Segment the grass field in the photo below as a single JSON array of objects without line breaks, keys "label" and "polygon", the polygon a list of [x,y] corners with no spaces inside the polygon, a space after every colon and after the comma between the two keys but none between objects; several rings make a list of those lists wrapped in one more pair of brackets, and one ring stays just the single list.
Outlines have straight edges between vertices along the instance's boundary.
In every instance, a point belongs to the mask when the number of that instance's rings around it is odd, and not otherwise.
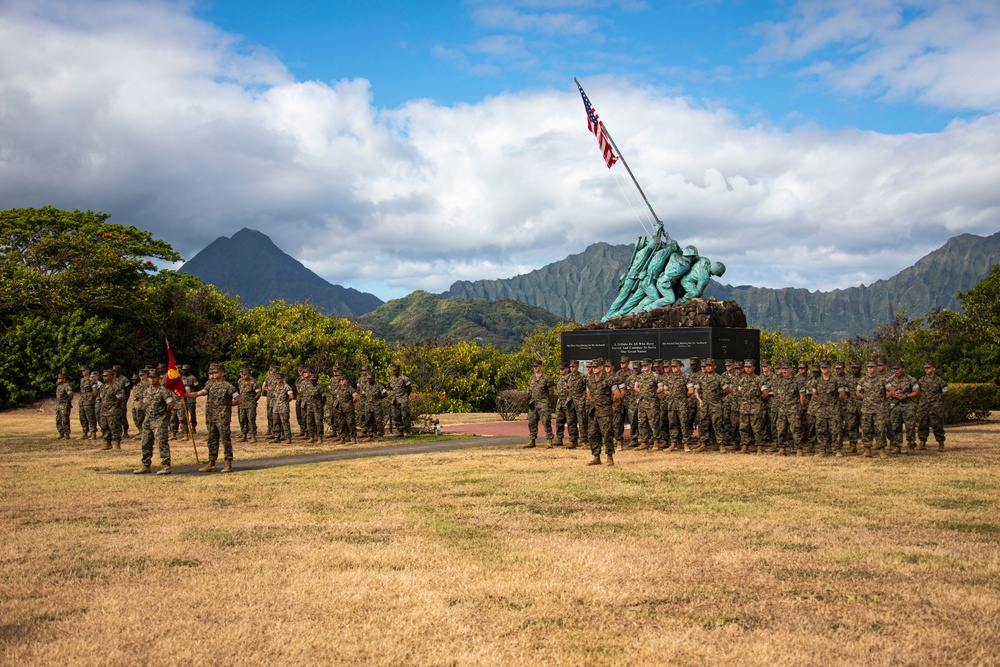
[{"label": "grass field", "polygon": [[[950,430],[947,450],[885,461],[858,458],[808,459],[708,454],[620,453],[615,468],[584,466],[589,452],[558,450],[477,449],[451,453],[365,459],[219,475],[159,477],[118,474],[138,465],[138,441],[126,441],[122,452],[95,452],[93,442],[55,440],[52,415],[24,409],[0,414],[0,662],[11,665],[62,664],[126,665],[145,664],[729,664],[982,665],[1000,663],[1000,425],[995,421]],[[310,449],[259,444],[253,451],[237,444],[236,460]],[[179,445],[174,464],[191,462],[190,446]]]}]

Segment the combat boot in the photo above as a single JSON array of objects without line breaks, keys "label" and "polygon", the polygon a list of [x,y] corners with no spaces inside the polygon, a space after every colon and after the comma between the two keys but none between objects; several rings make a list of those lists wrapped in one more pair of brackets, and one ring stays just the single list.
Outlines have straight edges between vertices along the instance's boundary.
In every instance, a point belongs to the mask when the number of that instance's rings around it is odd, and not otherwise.
[{"label": "combat boot", "polygon": [[741,445],[740,450],[739,448],[739,453],[743,454],[747,454],[749,451],[749,447],[746,445]]},{"label": "combat boot", "polygon": [[553,440],[550,438],[549,437],[546,441],[546,448],[553,448]]},{"label": "combat boot", "polygon": [[139,475],[140,474],[147,474],[151,473],[151,467],[147,465],[144,465],[139,468],[133,470],[133,474]]},{"label": "combat boot", "polygon": [[939,442],[938,445],[938,451],[940,452],[944,452],[945,450],[945,446],[944,442]]},{"label": "combat boot", "polygon": [[212,472],[216,472],[216,467],[214,461],[209,461],[207,464],[198,469],[199,472],[208,473]]},{"label": "combat boot", "polygon": [[879,451],[879,458],[882,459],[886,459],[890,458],[890,457],[885,448],[880,448]]},{"label": "combat boot", "polygon": [[233,471],[232,466],[232,462],[231,460],[227,460],[225,461],[225,465],[223,468],[220,472],[223,473],[232,473]]},{"label": "combat boot", "polygon": [[835,450],[834,455],[836,457],[843,457],[843,453],[842,451],[838,449],[839,450]]},{"label": "combat boot", "polygon": [[677,447],[676,443],[671,442],[670,445],[663,451],[669,452],[673,452],[678,451],[678,447]]},{"label": "combat boot", "polygon": [[248,440],[247,432],[246,434],[245,432],[241,434],[240,442],[247,442]]},{"label": "combat boot", "polygon": [[600,465],[601,463],[601,459],[599,454],[595,454],[592,459],[592,460],[587,463],[586,465],[590,466],[595,465]]},{"label": "combat boot", "polygon": [[324,443],[324,439],[323,436],[319,436],[318,438],[318,442],[319,444],[323,444]]},{"label": "combat boot", "polygon": [[251,435],[251,442],[256,443],[257,443],[257,438],[256,434],[252,434],[254,435]]},{"label": "combat boot", "polygon": [[315,436],[313,436],[309,438],[308,442],[312,444],[314,444],[318,441],[317,440]]},{"label": "combat boot", "polygon": [[570,450],[575,449],[578,447],[578,443],[575,441],[571,441],[567,447],[566,445],[566,449]]},{"label": "combat boot", "polygon": [[294,444],[291,436],[289,436],[286,441],[288,445]]},{"label": "combat boot", "polygon": [[787,453],[786,448],[783,446],[778,448],[777,453],[778,456],[785,456]]},{"label": "combat boot", "polygon": [[916,449],[918,451],[926,451],[927,447],[926,446],[926,441],[920,441],[919,444]]},{"label": "combat boot", "polygon": [[872,451],[870,447],[864,447],[862,452],[861,457],[866,458],[870,458],[872,455]]},{"label": "combat boot", "polygon": [[804,456],[803,448],[799,447],[801,448],[796,448],[796,457],[800,457]]},{"label": "combat boot", "polygon": [[610,467],[615,465],[612,453],[607,453],[606,458],[606,465]]},{"label": "combat boot", "polygon": [[654,445],[652,449],[655,451],[660,451],[665,450],[667,446],[666,445],[662,440],[659,440],[654,443]]},{"label": "combat boot", "polygon": [[558,437],[552,445],[556,447],[562,447],[564,446],[563,439],[562,437]]},{"label": "combat boot", "polygon": [[855,443],[853,444],[849,444],[849,445],[844,451],[845,454],[857,454],[858,452],[857,444]]},{"label": "combat boot", "polygon": [[649,449],[649,447],[648,443],[642,442],[636,447],[636,451],[644,451]]},{"label": "combat boot", "polygon": [[171,468],[168,464],[167,466],[164,466],[155,474],[160,475],[168,475],[172,474]]},{"label": "combat boot", "polygon": [[99,448],[100,449],[96,451],[106,451],[114,449],[110,443],[106,443],[103,447]]},{"label": "combat boot", "polygon": [[756,448],[756,454],[761,456],[764,452],[764,447],[759,445]]},{"label": "combat boot", "polygon": [[116,450],[120,450],[121,448],[121,441],[116,441],[114,444],[114,449]]},{"label": "combat boot", "polygon": [[707,446],[703,443],[700,443],[690,451],[697,453],[703,452],[707,450]]},{"label": "combat boot", "polygon": [[355,435],[354,434],[351,438],[352,445],[353,444],[358,444],[357,436]]},{"label": "combat boot", "polygon": [[530,448],[535,448],[536,446],[536,439],[534,438],[530,438],[530,440],[528,444],[522,446],[521,448],[527,449]]}]

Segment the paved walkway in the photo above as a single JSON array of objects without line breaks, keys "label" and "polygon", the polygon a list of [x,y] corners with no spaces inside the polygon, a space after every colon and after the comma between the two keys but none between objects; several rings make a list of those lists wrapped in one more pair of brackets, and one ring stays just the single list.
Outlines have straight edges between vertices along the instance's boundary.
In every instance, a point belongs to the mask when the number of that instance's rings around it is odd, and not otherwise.
[{"label": "paved walkway", "polygon": [[[421,454],[487,447],[501,447],[521,444],[527,441],[527,435],[519,436],[472,437],[434,442],[422,442],[416,443],[331,451],[246,460],[235,460],[233,466],[235,472],[266,469],[287,466],[329,462],[371,457]],[[198,475],[198,465],[193,464],[182,466],[172,466],[173,475]],[[118,474],[131,474],[131,471],[114,471]],[[221,461],[217,466],[222,467]]]}]

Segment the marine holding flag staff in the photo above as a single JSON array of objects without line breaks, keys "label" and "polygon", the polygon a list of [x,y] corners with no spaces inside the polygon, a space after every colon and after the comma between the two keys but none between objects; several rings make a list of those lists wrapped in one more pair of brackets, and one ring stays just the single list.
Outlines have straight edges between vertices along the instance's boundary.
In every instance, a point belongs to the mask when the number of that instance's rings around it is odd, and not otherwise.
[{"label": "marine holding flag staff", "polygon": [[233,451],[231,436],[232,407],[240,405],[241,400],[239,391],[225,379],[225,372],[219,364],[212,364],[208,370],[209,379],[202,390],[188,393],[189,397],[196,398],[203,395],[207,396],[205,411],[205,419],[208,431],[209,459],[207,465],[199,468],[199,472],[215,472],[220,442],[223,446],[225,465],[221,472],[226,473],[232,472]]}]

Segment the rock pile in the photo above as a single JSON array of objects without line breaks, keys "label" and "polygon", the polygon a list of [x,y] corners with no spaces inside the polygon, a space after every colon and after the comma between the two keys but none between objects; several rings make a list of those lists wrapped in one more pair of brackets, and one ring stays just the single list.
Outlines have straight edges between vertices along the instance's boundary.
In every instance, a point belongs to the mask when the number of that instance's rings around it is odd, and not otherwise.
[{"label": "rock pile", "polygon": [[661,328],[676,327],[710,327],[747,328],[747,319],[739,304],[735,301],[720,302],[710,297],[709,299],[695,298],[681,304],[673,304],[667,307],[646,312],[625,315],[613,318],[603,322],[594,322],[575,331]]}]

